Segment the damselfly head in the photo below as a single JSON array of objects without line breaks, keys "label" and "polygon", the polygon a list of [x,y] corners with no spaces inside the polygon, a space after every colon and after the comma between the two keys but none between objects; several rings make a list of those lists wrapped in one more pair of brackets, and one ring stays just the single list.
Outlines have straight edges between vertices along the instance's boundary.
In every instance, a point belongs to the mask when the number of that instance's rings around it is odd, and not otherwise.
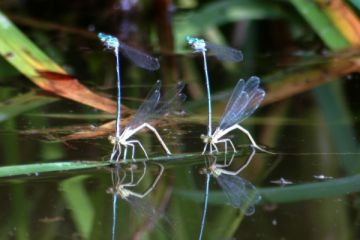
[{"label": "damselfly head", "polygon": [[188,36],[187,35],[186,40],[191,47],[197,52],[206,51],[206,44],[204,40],[202,39],[192,37]]},{"label": "damselfly head", "polygon": [[120,44],[118,38],[114,37],[114,36],[102,33],[98,33],[98,37],[100,40],[106,47],[107,48],[111,49],[115,49],[119,48]]},{"label": "damselfly head", "polygon": [[198,39],[190,36],[186,36],[186,41],[187,41],[189,45],[193,45],[194,43],[194,42]]}]

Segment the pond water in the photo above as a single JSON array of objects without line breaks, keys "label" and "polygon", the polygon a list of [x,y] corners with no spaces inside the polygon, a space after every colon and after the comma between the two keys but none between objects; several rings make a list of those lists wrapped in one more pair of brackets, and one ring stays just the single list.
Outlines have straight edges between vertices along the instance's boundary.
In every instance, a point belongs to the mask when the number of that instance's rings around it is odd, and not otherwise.
[{"label": "pond water", "polygon": [[[358,239],[360,235],[360,207],[359,96],[360,85],[356,71],[358,53],[354,50],[324,53],[326,48],[310,29],[298,21],[286,22],[289,18],[279,13],[289,9],[297,20],[301,19],[297,12],[283,1],[275,1],[272,6],[258,2],[257,13],[269,8],[269,14],[261,15],[261,21],[241,15],[240,19],[217,20],[207,29],[201,30],[195,16],[206,17],[206,11],[214,11],[217,2],[205,1],[196,7],[179,0],[178,5],[168,5],[160,0],[145,4],[137,1],[126,1],[80,4],[67,2],[57,3],[1,1],[0,11],[7,14],[24,33],[55,61],[90,89],[114,100],[116,95],[116,79],[113,52],[105,51],[96,36],[96,32],[103,31],[115,34],[128,44],[159,56],[161,71],[149,72],[139,69],[123,58],[122,64],[123,101],[126,106],[136,109],[158,78],[162,80],[165,92],[179,80],[186,82],[185,92],[188,97],[183,106],[184,113],[153,123],[174,155],[167,157],[158,140],[152,134],[143,132],[136,135],[149,154],[150,159],[146,161],[141,151],[136,152],[137,162],[121,163],[121,171],[117,171],[116,164],[109,162],[112,149],[107,137],[114,132],[114,114],[105,113],[85,104],[47,95],[2,59],[0,63],[0,189],[0,239],[112,239],[114,225],[117,239],[198,239],[203,208],[206,175],[202,172],[212,159],[201,154],[204,144],[199,135],[206,133],[207,105],[201,57],[191,52],[180,38],[186,33],[205,37],[243,50],[245,58],[243,63],[223,63],[212,57],[209,58],[209,71],[213,96],[213,110],[215,127],[223,113],[227,101],[238,79],[256,75],[260,77],[267,96],[256,112],[242,123],[258,144],[275,154],[257,151],[245,169],[238,174],[245,183],[260,194],[262,200],[256,201],[254,214],[244,215],[249,202],[244,201],[244,207],[234,208],[215,177],[210,178],[209,204],[203,239]],[[136,180],[142,175],[145,160],[147,168],[146,175],[139,185],[128,188],[135,193],[144,193],[157,177],[161,177],[152,192],[143,199],[132,196],[125,200],[117,196],[115,221],[113,187],[117,180],[127,174],[126,183],[133,168]],[[231,165],[224,169],[235,171],[245,164],[252,152],[248,138],[242,132],[235,130],[229,134],[239,152],[234,155],[221,152],[216,156],[219,164],[234,157]],[[352,65],[348,72],[337,69],[351,61]],[[227,10],[239,5],[231,5],[236,1],[228,1]],[[124,122],[131,116],[131,111],[125,111]],[[159,166],[164,166],[164,172],[159,176]],[[5,36],[0,35],[0,41],[4,43]],[[188,21],[189,27],[181,28]],[[246,196],[252,191],[243,191]]]}]

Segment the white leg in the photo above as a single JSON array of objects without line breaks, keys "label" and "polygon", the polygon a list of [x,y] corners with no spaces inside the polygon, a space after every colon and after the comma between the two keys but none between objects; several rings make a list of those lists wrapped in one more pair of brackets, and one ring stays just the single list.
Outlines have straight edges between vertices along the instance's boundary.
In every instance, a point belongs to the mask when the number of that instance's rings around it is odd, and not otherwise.
[{"label": "white leg", "polygon": [[[230,166],[232,163],[234,159],[236,154],[234,153],[233,153],[229,162],[225,163],[228,165],[226,166]],[[252,149],[253,149],[253,148],[252,147]]]},{"label": "white leg", "polygon": [[144,169],[143,172],[142,176],[139,178],[136,184],[137,185],[141,182],[145,175],[146,174],[147,166],[146,162],[143,162],[144,167],[142,168]]},{"label": "white leg", "polygon": [[208,165],[210,166],[215,164],[216,165],[217,160],[217,156],[215,155],[209,155],[208,158]]},{"label": "white leg", "polygon": [[110,161],[113,161],[116,154],[117,153],[116,144],[114,144],[110,159]]},{"label": "white leg", "polygon": [[230,166],[232,163],[235,157],[235,153],[233,153],[231,157],[229,162],[225,161],[227,162],[225,162],[226,166]]},{"label": "white leg", "polygon": [[111,160],[115,160],[114,159],[116,155],[116,161],[117,163],[120,159],[121,153],[121,146],[119,142],[115,143],[114,146],[113,151],[111,156]]},{"label": "white leg", "polygon": [[228,167],[230,166],[232,162],[235,157],[235,153],[233,153],[229,162],[227,160],[227,155],[225,154],[224,164],[216,164],[216,167],[225,168],[223,167]]},{"label": "white leg", "polygon": [[244,128],[238,124],[237,124],[233,126],[225,130],[224,130],[222,135],[224,135],[235,129],[237,129],[241,131],[246,134],[250,141],[252,145],[252,146],[261,151],[271,154],[275,154],[275,153],[268,151],[258,146],[255,141],[252,137],[250,133]]},{"label": "white leg", "polygon": [[236,153],[237,152],[235,147],[232,141],[230,140],[232,139],[224,139],[229,142],[233,149],[234,153]]},{"label": "white leg", "polygon": [[134,163],[135,161],[135,145],[130,142],[132,141],[129,141],[128,144],[132,147],[131,154],[131,159]]},{"label": "white leg", "polygon": [[127,157],[127,153],[128,147],[126,144],[125,146],[123,158],[126,163]]},{"label": "white leg", "polygon": [[254,148],[252,148],[252,151],[250,155],[243,166],[242,166],[236,171],[235,172],[222,169],[221,168],[221,172],[224,174],[231,175],[237,175],[247,167],[250,163],[254,156],[256,152]]},{"label": "white leg", "polygon": [[[132,161],[135,162],[134,155],[135,149],[135,145],[130,142],[127,142],[127,146],[131,146],[132,148]],[[130,177],[131,175],[130,179],[130,183],[131,185],[134,181],[134,172],[132,167],[131,165],[130,171],[131,173]]]},{"label": "white leg", "polygon": [[120,184],[121,180],[120,173],[121,169],[119,165],[117,164],[115,164],[114,168],[112,170],[111,178],[112,180],[113,186],[116,186]]},{"label": "white leg", "polygon": [[215,144],[224,143],[225,155],[227,154],[227,141],[226,143],[227,139],[221,139],[223,140],[219,140],[214,143],[215,146]]},{"label": "white leg", "polygon": [[133,141],[127,141],[126,143],[127,145],[132,147],[132,153],[131,157],[132,161],[136,162],[135,161],[135,157],[134,159],[135,153],[135,144],[134,146]]},{"label": "white leg", "polygon": [[138,144],[143,151],[145,155],[146,158],[149,159],[148,156],[148,155],[145,149],[141,143],[140,141],[136,140],[133,140],[129,141],[129,142]]},{"label": "white leg", "polygon": [[204,155],[206,151],[208,144],[209,143],[206,143],[203,149],[202,155]]},{"label": "white leg", "polygon": [[217,153],[219,152],[218,148],[215,143],[211,143],[211,144],[214,148]]},{"label": "white leg", "polygon": [[134,180],[134,172],[132,168],[130,170],[131,175],[130,173],[130,184],[133,184]]},{"label": "white leg", "polygon": [[143,172],[141,176],[137,181],[136,183],[133,183],[133,180],[131,183],[123,184],[123,186],[129,187],[133,187],[138,185],[143,179],[146,174],[147,166],[146,162],[143,162],[144,167],[143,168]]},{"label": "white leg", "polygon": [[171,154],[170,150],[169,150],[161,137],[157,131],[154,127],[147,123],[145,123],[141,125],[132,131],[134,131],[134,133],[139,131],[143,129],[143,128],[147,128],[153,132],[156,136],[164,149],[168,155],[172,155]]},{"label": "white leg", "polygon": [[121,179],[119,183],[119,185],[123,183],[126,178],[127,174],[126,175],[126,171],[124,171],[124,175]]},{"label": "white leg", "polygon": [[156,164],[159,166],[160,170],[159,174],[158,175],[150,187],[143,193],[142,194],[134,192],[131,192],[132,195],[139,198],[143,198],[147,195],[153,190],[160,179],[163,173],[164,169],[163,165],[159,164]]}]

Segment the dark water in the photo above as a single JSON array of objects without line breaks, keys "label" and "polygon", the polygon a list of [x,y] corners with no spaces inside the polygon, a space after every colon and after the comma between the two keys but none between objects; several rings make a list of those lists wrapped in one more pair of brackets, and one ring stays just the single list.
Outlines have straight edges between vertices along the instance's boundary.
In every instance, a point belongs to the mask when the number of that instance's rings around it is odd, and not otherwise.
[{"label": "dark water", "polygon": [[[210,58],[209,69],[214,97],[214,123],[221,117],[230,92],[238,79],[257,74],[263,79],[262,85],[269,96],[296,77],[293,69],[303,69],[303,78],[312,78],[307,72],[327,64],[333,58],[320,55],[325,48],[309,29],[304,28],[301,37],[293,37],[290,30],[304,25],[291,25],[283,18],[275,20],[266,15],[259,21],[245,20],[216,25],[208,30],[198,30],[201,20],[195,21],[187,28],[176,28],[177,16],[208,7],[211,2],[205,1],[198,6],[185,9],[186,4],[180,1],[177,9],[160,1],[135,4],[131,11],[120,10],[129,6],[127,1],[78,3],[74,2],[51,3],[36,1],[16,3],[3,1],[0,7],[41,49],[89,88],[113,98],[116,94],[114,60],[111,52],[105,51],[95,36],[98,30],[115,34],[128,44],[159,56],[162,67],[160,71],[150,73],[133,66],[124,59],[122,76],[125,104],[135,109],[156,80],[161,78],[166,88],[180,79],[187,83],[186,92],[188,99],[184,106],[187,115],[173,118],[163,123],[158,123],[157,128],[175,157],[163,158],[164,152],[155,137],[147,133],[141,133],[137,136],[151,155],[147,173],[142,184],[130,189],[136,192],[142,192],[151,185],[158,172],[155,162],[163,164],[165,171],[154,191],[143,199],[125,201],[118,197],[116,226],[117,239],[197,239],[200,227],[205,176],[199,173],[205,165],[205,158],[200,154],[203,148],[200,135],[206,132],[206,105],[201,62],[181,41],[184,34],[203,35],[212,40],[226,39],[228,44],[244,50],[245,62],[240,64],[219,63],[216,59]],[[358,74],[351,72],[345,75],[339,73],[337,81],[330,81],[297,94],[291,94],[273,103],[262,106],[242,125],[252,133],[256,142],[277,154],[257,152],[248,167],[238,175],[254,184],[262,197],[253,216],[244,216],[240,210],[232,207],[214,178],[211,179],[209,204],[204,239],[358,239],[360,235],[359,198],[360,185],[359,134]],[[62,137],[82,131],[96,131],[97,127],[112,120],[114,116],[70,100],[58,99],[40,102],[35,105],[13,100],[16,96],[35,95],[36,86],[1,60],[0,95],[1,100],[0,165],[1,180],[0,239],[110,239],[113,222],[113,195],[108,193],[113,184],[112,175],[114,168],[110,166],[76,170],[65,170],[60,167],[50,171],[28,171],[24,174],[17,168],[7,170],[2,167],[27,164],[88,161],[106,163],[113,149],[107,138],[112,131],[100,135],[95,138],[85,137],[77,140],[63,141]],[[250,152],[248,139],[241,132],[235,131],[230,134],[239,151],[229,169],[236,170],[244,163]],[[288,9],[287,3],[275,1],[281,9]],[[137,164],[136,177],[141,175],[142,163]],[[259,10],[268,8],[259,4]]]}]

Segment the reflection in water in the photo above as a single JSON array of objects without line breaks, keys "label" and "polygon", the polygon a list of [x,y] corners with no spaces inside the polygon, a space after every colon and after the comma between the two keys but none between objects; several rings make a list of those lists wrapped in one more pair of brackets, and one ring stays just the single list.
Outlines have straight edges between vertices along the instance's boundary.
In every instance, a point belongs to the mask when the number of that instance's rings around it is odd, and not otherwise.
[{"label": "reflection in water", "polygon": [[[147,196],[153,190],[160,179],[163,173],[164,169],[163,165],[155,163],[159,168],[159,172],[157,176],[153,182],[148,188],[148,189],[141,193],[130,190],[129,188],[137,187],[141,182],[143,180],[146,173],[146,162],[143,162],[143,170],[141,176],[135,181],[134,175],[134,171],[137,170],[137,165],[132,164],[129,169],[125,169],[122,165],[116,164],[112,170],[111,177],[112,175],[112,182],[113,186],[108,189],[107,193],[113,194],[113,218],[112,235],[112,239],[114,240],[116,236],[117,206],[117,202],[118,196],[127,201],[133,208],[135,210],[143,214],[153,223],[160,217],[156,212],[154,208],[149,205],[146,201],[140,200]],[[130,178],[127,182],[127,174],[128,170],[130,173]]]},{"label": "reflection in water", "polygon": [[206,174],[206,180],[205,193],[204,206],[199,237],[199,239],[202,239],[204,231],[208,200],[209,190],[210,176],[216,178],[219,185],[222,189],[226,195],[232,206],[241,210],[246,216],[252,215],[255,211],[255,204],[261,200],[261,196],[254,185],[245,179],[238,176],[237,175],[247,167],[250,163],[254,156],[256,152],[255,148],[252,148],[252,151],[244,165],[240,167],[237,171],[231,171],[224,169],[230,166],[234,160],[235,154],[232,155],[230,160],[228,162],[225,153],[224,158],[224,164],[217,164],[217,155],[206,155],[206,167],[202,169],[200,173]]},{"label": "reflection in water", "polygon": [[321,174],[319,175],[314,175],[313,177],[318,180],[326,180],[333,179],[333,177],[332,176],[328,176]]},{"label": "reflection in water", "polygon": [[282,186],[289,185],[293,184],[293,182],[282,177],[280,179],[276,180],[269,181],[272,183],[275,184]]}]

